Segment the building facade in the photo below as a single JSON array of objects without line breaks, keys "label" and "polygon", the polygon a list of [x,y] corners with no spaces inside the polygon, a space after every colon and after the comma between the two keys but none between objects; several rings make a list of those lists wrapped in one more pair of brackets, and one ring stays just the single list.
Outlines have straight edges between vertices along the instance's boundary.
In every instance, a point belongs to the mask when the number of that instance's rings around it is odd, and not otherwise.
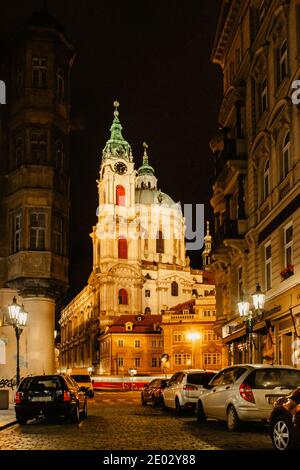
[{"label": "building facade", "polygon": [[[221,336],[214,329],[216,318],[215,293],[213,284],[210,289],[204,289],[202,293],[191,300],[182,304],[177,305],[164,312],[161,325],[164,342],[164,353],[168,353],[169,359],[166,364],[166,369],[167,373],[172,373],[189,368],[200,369],[219,370],[227,365],[226,348],[223,347]],[[209,278],[213,281],[213,275]]]},{"label": "building facade", "polygon": [[238,314],[237,302],[250,297],[258,283],[267,296],[262,318],[254,326],[253,361],[299,366],[300,262],[300,156],[300,127],[299,106],[292,103],[293,81],[300,78],[300,1],[262,0],[242,1],[222,2],[211,60],[222,68],[224,92],[219,114],[219,123],[222,130],[210,143],[215,159],[215,178],[211,202],[215,217],[215,230],[212,269],[215,273],[217,324],[228,347],[229,364],[249,361],[249,346],[246,341],[246,329]]},{"label": "building facade", "polygon": [[[188,301],[194,296],[200,295],[203,289],[212,289],[211,285],[206,286],[203,271],[191,269],[188,256],[186,258],[184,233],[185,225],[180,203],[175,203],[171,197],[157,188],[157,180],[154,169],[149,162],[148,150],[145,143],[142,164],[136,171],[131,146],[123,137],[118,108],[119,103],[115,102],[114,119],[110,130],[111,134],[103,150],[98,182],[99,204],[97,214],[98,220],[91,234],[93,250],[93,267],[87,285],[63,310],[61,316],[61,368],[68,369],[75,367],[94,367],[94,373],[109,372],[113,369],[106,364],[102,365],[101,348],[100,344],[107,328],[124,315],[140,316],[159,315],[176,304]],[[211,238],[207,233],[207,243]]]},{"label": "building facade", "polygon": [[69,143],[70,121],[70,72],[74,57],[74,50],[61,28],[43,8],[26,22],[7,45],[1,66],[7,87],[7,104],[0,107],[0,289],[0,356],[1,378],[12,379],[16,372],[16,341],[14,331],[8,320],[7,306],[11,304],[14,296],[28,313],[28,321],[20,340],[20,354],[21,376],[37,373],[50,373],[54,371],[54,337],[56,304],[65,293],[68,285],[68,236],[69,214]]}]

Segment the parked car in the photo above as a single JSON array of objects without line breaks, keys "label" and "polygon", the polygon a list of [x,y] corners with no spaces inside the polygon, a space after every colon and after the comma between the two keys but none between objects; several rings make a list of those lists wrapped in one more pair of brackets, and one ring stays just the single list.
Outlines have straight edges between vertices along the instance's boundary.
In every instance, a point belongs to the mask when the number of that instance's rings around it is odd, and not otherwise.
[{"label": "parked car", "polygon": [[189,369],[177,372],[172,376],[166,388],[164,389],[162,397],[162,405],[164,409],[170,408],[176,410],[177,414],[180,414],[183,409],[195,410],[199,395],[206,391],[203,385],[207,385],[215,375],[217,371],[209,371]]},{"label": "parked car", "polygon": [[141,401],[142,405],[145,405],[150,402],[153,406],[161,406],[162,402],[162,393],[168,383],[168,379],[154,379],[148,384],[144,386],[144,388],[141,393]]},{"label": "parked car", "polygon": [[206,387],[208,389],[199,399],[197,405],[197,418],[199,422],[204,421],[207,417],[226,421],[228,430],[233,431],[237,430],[241,421],[268,421],[271,413],[274,402],[279,398],[288,395],[294,389],[300,386],[300,370],[287,366],[275,366],[263,364],[252,365],[240,364],[222,369],[211,381]]},{"label": "parked car", "polygon": [[86,374],[77,374],[79,373],[73,374],[72,372],[71,376],[78,384],[81,388],[85,390],[86,396],[92,398],[94,397],[94,390],[92,381],[90,375]]},{"label": "parked car", "polygon": [[298,447],[300,447],[300,388],[298,388],[287,396],[276,401],[270,417],[270,433],[273,444],[276,449],[282,451]]},{"label": "parked car", "polygon": [[68,375],[44,375],[40,376],[35,376],[24,378],[21,382],[16,393],[15,400],[15,411],[18,424],[26,424],[28,419],[32,419],[42,414],[47,418],[56,418],[62,415],[74,423],[79,422],[80,416],[87,417],[87,402],[84,390]]}]

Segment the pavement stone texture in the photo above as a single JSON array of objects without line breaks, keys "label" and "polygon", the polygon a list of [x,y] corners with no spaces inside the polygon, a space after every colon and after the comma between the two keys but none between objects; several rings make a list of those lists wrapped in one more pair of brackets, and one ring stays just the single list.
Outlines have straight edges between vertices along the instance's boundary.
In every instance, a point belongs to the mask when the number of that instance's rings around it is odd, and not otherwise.
[{"label": "pavement stone texture", "polygon": [[121,395],[110,393],[96,394],[95,398],[88,401],[88,417],[78,425],[67,424],[63,422],[52,423],[32,421],[24,426],[14,425],[0,431],[0,450],[7,450],[172,450],[270,450],[272,446],[267,427],[259,425],[247,425],[238,433],[228,433],[225,423],[218,422],[211,420],[203,424],[198,424],[194,414],[184,414],[178,417],[171,411],[166,412],[160,409],[141,405],[138,392],[126,392]]}]

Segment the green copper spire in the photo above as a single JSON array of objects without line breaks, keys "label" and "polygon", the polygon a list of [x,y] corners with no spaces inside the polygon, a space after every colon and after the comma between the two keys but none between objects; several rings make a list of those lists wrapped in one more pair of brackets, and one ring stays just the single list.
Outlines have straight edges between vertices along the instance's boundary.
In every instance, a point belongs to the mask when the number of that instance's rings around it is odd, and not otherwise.
[{"label": "green copper spire", "polygon": [[147,152],[148,145],[145,141],[143,144],[144,149],[143,160],[143,164],[138,170],[138,174],[139,176],[144,175],[154,175],[154,169],[149,164],[149,158]]},{"label": "green copper spire", "polygon": [[121,123],[119,119],[119,110],[118,112],[119,102],[114,100],[114,118],[110,130],[111,133],[110,138],[107,142],[102,155],[103,160],[109,158],[113,158],[124,159],[132,162],[132,151],[131,147],[128,143],[123,137],[122,132],[122,127]]}]

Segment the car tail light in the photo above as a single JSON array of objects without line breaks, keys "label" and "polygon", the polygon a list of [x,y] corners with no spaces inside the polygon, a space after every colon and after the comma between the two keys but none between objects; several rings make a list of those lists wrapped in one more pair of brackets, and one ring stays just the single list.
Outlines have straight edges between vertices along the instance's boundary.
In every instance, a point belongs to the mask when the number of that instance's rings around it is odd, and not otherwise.
[{"label": "car tail light", "polygon": [[242,383],[239,389],[241,397],[246,401],[253,403],[255,403],[255,401],[252,389],[251,388],[248,384]]},{"label": "car tail light", "polygon": [[197,386],[192,385],[188,384],[186,384],[185,386],[184,384],[183,390],[187,390],[190,391],[194,390],[198,390]]},{"label": "car tail light", "polygon": [[64,393],[64,399],[63,397],[64,402],[68,402],[71,401],[71,396],[70,392],[65,390]]},{"label": "car tail light", "polygon": [[15,399],[15,404],[20,404],[22,400],[23,394],[22,392],[16,392]]}]

